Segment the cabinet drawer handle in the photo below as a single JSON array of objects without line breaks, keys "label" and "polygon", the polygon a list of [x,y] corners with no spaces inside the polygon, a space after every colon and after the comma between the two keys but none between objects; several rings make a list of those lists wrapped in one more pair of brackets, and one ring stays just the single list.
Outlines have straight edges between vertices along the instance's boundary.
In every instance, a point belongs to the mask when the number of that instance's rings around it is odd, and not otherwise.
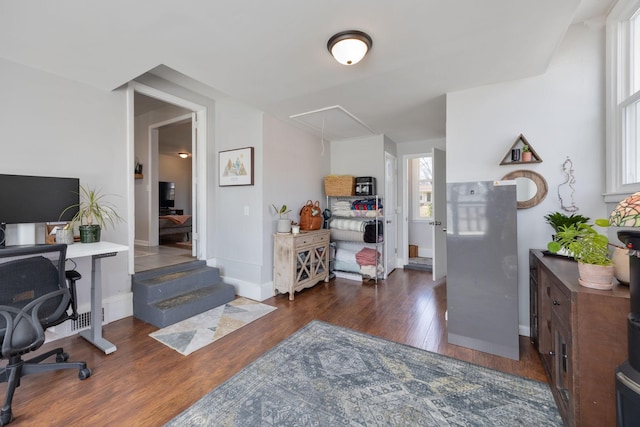
[{"label": "cabinet drawer handle", "polygon": [[555,356],[555,352],[554,351],[550,351],[549,354],[551,356]]},{"label": "cabinet drawer handle", "polygon": [[561,304],[556,300],[553,300],[552,304],[557,306]]}]

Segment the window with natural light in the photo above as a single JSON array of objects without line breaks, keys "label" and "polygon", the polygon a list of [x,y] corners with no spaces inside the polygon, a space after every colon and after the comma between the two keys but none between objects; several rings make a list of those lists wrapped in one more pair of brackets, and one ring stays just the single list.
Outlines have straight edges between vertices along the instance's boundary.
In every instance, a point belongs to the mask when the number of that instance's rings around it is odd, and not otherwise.
[{"label": "window with natural light", "polygon": [[609,165],[613,170],[613,174],[616,178],[612,189],[619,190],[623,187],[640,183],[640,139],[639,135],[640,119],[640,2],[636,0],[620,0],[612,11],[607,21],[608,49],[608,59],[610,63],[608,108],[610,121],[609,143],[613,145],[612,153],[617,153]]},{"label": "window with natural light", "polygon": [[432,157],[421,157],[412,159],[412,177],[413,211],[413,220],[426,220],[431,219],[433,215],[432,196],[432,185],[433,181],[432,170]]}]

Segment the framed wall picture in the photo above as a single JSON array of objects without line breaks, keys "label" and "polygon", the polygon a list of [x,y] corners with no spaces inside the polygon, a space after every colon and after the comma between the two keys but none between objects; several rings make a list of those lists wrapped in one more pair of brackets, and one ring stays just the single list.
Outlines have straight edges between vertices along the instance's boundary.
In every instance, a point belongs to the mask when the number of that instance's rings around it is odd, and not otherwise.
[{"label": "framed wall picture", "polygon": [[246,147],[244,148],[222,151],[219,152],[219,186],[231,186],[254,185],[254,147]]}]

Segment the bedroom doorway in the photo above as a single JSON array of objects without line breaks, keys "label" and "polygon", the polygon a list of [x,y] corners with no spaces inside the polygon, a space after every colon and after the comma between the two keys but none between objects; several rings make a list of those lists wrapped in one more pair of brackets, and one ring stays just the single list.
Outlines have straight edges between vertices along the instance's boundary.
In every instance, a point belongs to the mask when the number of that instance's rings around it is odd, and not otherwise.
[{"label": "bedroom doorway", "polygon": [[[205,167],[199,163],[197,154],[201,143],[199,139],[205,140],[204,129],[200,129],[199,122],[203,122],[206,112],[203,108],[148,87],[133,82],[131,93],[133,100],[133,141],[132,154],[135,164],[142,164],[142,173],[137,175],[133,181],[132,204],[134,208],[131,218],[134,251],[130,251],[132,273],[150,269],[204,258],[204,242],[199,236],[204,236],[203,225],[199,221],[202,196],[196,191],[199,187],[205,192],[204,185],[197,185],[197,169]],[[160,184],[171,184],[171,196],[161,196]]]},{"label": "bedroom doorway", "polygon": [[193,169],[191,160],[192,154],[192,122],[191,114],[185,114],[158,124],[150,125],[150,146],[156,157],[154,175],[157,175],[157,192],[158,196],[157,203],[152,198],[149,203],[158,207],[157,215],[159,219],[158,226],[149,230],[153,246],[171,246],[191,252],[193,248],[192,227],[193,202],[192,187]]}]

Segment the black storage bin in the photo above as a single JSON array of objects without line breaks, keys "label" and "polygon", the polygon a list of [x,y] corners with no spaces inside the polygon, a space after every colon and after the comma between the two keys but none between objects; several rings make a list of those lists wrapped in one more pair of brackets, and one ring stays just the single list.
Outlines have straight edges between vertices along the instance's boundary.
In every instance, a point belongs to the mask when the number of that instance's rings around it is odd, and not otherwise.
[{"label": "black storage bin", "polygon": [[356,177],[355,182],[355,196],[371,196],[376,194],[376,177]]}]

